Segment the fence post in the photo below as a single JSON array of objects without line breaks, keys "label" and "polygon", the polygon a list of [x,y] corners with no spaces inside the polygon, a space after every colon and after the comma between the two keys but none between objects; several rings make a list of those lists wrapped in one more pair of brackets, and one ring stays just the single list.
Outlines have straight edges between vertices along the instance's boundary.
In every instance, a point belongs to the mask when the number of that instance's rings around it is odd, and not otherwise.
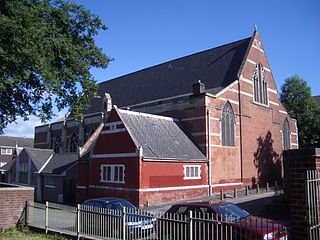
[{"label": "fence post", "polygon": [[189,211],[189,238],[187,239],[192,240],[193,238],[193,216],[192,211]]},{"label": "fence post", "polygon": [[249,188],[250,187],[246,186],[246,195],[249,195]]},{"label": "fence post", "polygon": [[256,188],[256,193],[260,193],[259,183],[258,185],[257,183]]},{"label": "fence post", "polygon": [[28,226],[28,201],[26,201],[25,206],[25,225]]},{"label": "fence post", "polygon": [[48,234],[48,220],[49,216],[48,218],[49,213],[48,215],[49,211],[49,206],[48,201],[46,201],[45,210],[45,233]]},{"label": "fence post", "polygon": [[269,183],[267,181],[266,186],[266,191],[269,191]]},{"label": "fence post", "polygon": [[224,194],[222,188],[220,191],[220,200],[223,200],[224,198]]},{"label": "fence post", "polygon": [[80,204],[77,204],[77,217],[76,215],[77,219],[77,231],[76,229],[77,233],[77,239],[80,239],[80,225],[81,227],[80,222]]},{"label": "fence post", "polygon": [[237,198],[237,190],[238,189],[234,188],[234,198]]},{"label": "fence post", "polygon": [[126,209],[127,208],[123,207],[122,212],[122,239],[125,240],[126,240]]}]

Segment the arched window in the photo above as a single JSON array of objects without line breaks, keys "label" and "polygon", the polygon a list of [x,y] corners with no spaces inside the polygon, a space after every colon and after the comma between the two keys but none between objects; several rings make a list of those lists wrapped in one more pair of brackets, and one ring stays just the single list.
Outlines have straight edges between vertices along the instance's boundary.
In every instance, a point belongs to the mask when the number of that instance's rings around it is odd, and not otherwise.
[{"label": "arched window", "polygon": [[77,137],[75,133],[72,133],[70,140],[69,147],[69,152],[77,152],[78,144],[78,142]]},{"label": "arched window", "polygon": [[61,142],[61,138],[60,135],[57,135],[55,138],[54,142],[53,149],[55,153],[60,153]]},{"label": "arched window", "polygon": [[286,118],[283,125],[283,149],[286,150],[290,149],[291,144],[290,141],[290,127],[288,119]]},{"label": "arched window", "polygon": [[228,101],[223,108],[221,123],[222,143],[223,146],[233,146],[235,145],[234,128],[235,119],[233,110],[231,105]]},{"label": "arched window", "polygon": [[254,101],[261,104],[268,105],[268,97],[267,84],[267,80],[264,73],[264,69],[262,65],[263,64],[257,64],[255,70],[253,78],[254,86]]}]

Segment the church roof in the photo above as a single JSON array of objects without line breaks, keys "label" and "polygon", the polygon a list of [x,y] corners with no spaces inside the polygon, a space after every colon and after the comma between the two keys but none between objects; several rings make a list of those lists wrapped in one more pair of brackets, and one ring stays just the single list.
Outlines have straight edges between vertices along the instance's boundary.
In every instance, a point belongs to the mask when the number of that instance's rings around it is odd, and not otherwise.
[{"label": "church roof", "polygon": [[54,151],[50,149],[46,149],[30,148],[25,147],[22,151],[25,150],[28,154],[35,166],[38,172],[41,168],[54,153]]},{"label": "church roof", "polygon": [[200,52],[173,60],[132,73],[107,81],[98,84],[98,93],[102,98],[92,100],[90,109],[84,113],[89,114],[101,111],[104,93],[109,93],[112,99],[112,103],[120,107],[130,106],[151,101],[178,96],[192,94],[192,85],[200,80],[205,84],[206,90],[214,94],[220,91],[239,78],[237,75],[247,51],[252,38],[251,37]]},{"label": "church roof", "polygon": [[203,154],[188,137],[182,129],[179,121],[172,118],[149,114],[124,110],[116,109],[119,115],[119,116],[137,147],[142,149],[144,159],[167,160],[198,160],[205,161],[208,159]]},{"label": "church roof", "polygon": [[72,166],[76,164],[76,163],[79,158],[79,154],[77,153],[65,153],[61,154],[55,153],[54,154],[48,163],[41,172],[43,174],[61,174],[72,167]]}]

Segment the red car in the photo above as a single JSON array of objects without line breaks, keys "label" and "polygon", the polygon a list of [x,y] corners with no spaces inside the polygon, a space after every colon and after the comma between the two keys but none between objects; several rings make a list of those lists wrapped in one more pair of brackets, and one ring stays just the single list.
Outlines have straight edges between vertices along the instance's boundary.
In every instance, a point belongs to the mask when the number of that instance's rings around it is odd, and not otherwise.
[{"label": "red car", "polygon": [[[287,240],[288,238],[286,227],[282,224],[273,220],[254,216],[251,215],[247,212],[234,204],[225,202],[192,202],[188,203],[175,204],[170,208],[159,222],[158,231],[158,235],[160,239],[187,239],[192,234],[192,239],[219,239],[267,240]],[[193,229],[189,229],[191,225]]]}]

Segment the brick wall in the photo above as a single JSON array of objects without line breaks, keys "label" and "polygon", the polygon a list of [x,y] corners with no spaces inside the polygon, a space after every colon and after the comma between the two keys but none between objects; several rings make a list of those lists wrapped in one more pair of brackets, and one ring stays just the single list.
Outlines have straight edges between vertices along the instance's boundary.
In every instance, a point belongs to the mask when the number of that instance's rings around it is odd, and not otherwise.
[{"label": "brick wall", "polygon": [[0,184],[0,230],[3,230],[15,225],[20,218],[23,212],[27,200],[28,201],[34,201],[34,188],[28,187],[21,187],[9,184]]},{"label": "brick wall", "polygon": [[296,240],[308,239],[308,231],[306,205],[306,188],[307,170],[320,170],[320,148],[316,149],[309,149],[289,150],[284,152],[285,180],[287,188],[287,191],[290,196],[291,213],[292,223],[291,239]]}]

